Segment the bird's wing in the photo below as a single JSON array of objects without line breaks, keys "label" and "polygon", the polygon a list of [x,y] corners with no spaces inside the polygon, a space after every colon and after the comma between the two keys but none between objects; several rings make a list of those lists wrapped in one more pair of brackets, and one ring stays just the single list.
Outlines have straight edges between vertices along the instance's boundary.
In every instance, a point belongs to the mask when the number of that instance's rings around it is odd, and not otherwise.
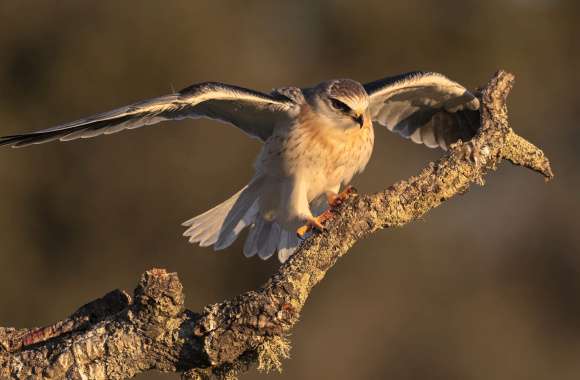
[{"label": "bird's wing", "polygon": [[209,118],[232,124],[251,136],[264,141],[272,134],[272,130],[277,123],[290,118],[296,104],[290,99],[277,92],[269,95],[243,88],[219,83],[208,82],[190,86],[176,93],[139,102],[107,112],[51,128],[29,133],[0,137],[0,145],[8,145],[19,147],[56,140],[66,141],[81,138],[88,138],[118,132],[122,130],[137,128],[167,120],[177,120],[185,118]]},{"label": "bird's wing", "polygon": [[410,72],[393,77],[389,77],[363,85],[370,98],[370,113],[374,122],[382,125],[406,138],[410,139],[416,143],[422,143],[431,148],[440,147],[445,150],[452,143],[460,139],[464,141],[472,138],[480,126],[479,105],[479,100],[462,86],[440,74],[428,72]]}]

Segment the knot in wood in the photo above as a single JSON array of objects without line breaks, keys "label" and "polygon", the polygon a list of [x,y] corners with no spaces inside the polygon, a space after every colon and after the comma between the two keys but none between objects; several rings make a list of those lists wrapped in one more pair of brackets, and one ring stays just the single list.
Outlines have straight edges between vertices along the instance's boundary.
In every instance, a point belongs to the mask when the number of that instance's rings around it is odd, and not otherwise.
[{"label": "knot in wood", "polygon": [[183,310],[184,304],[184,300],[183,287],[176,273],[168,273],[163,269],[152,269],[143,274],[135,291],[135,299],[134,304],[137,308],[137,311],[144,311],[144,310],[169,317],[175,317]]}]

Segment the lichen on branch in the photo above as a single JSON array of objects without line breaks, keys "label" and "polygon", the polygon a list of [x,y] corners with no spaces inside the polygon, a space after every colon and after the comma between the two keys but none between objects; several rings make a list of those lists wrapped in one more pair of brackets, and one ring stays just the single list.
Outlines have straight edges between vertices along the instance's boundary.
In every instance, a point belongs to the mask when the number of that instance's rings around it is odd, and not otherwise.
[{"label": "lichen on branch", "polygon": [[116,290],[84,306],[64,320],[43,328],[22,329],[0,328],[0,379],[124,379],[149,370],[181,373],[183,378],[202,379],[213,377],[233,378],[257,362],[260,370],[281,370],[283,359],[289,356],[288,334],[296,323],[313,287],[323,279],[327,272],[357,241],[383,228],[402,226],[422,217],[429,211],[456,195],[466,192],[473,183],[483,184],[483,178],[505,159],[540,173],[548,180],[553,177],[549,161],[541,150],[514,132],[509,126],[506,99],[513,85],[514,76],[499,70],[481,92],[481,128],[472,140],[454,144],[444,157],[427,165],[417,176],[398,182],[385,191],[370,195],[352,195],[340,206],[324,232],[316,234],[306,240],[292,257],[261,287],[220,303],[208,305],[199,313],[184,309],[183,288],[176,274],[153,268],[143,274],[132,298],[125,292]]}]

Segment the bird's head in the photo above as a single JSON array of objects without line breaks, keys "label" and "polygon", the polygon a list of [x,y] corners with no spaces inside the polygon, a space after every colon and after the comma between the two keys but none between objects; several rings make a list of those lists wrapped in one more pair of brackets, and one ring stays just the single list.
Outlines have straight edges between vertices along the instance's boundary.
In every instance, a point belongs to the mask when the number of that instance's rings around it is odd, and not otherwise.
[{"label": "bird's head", "polygon": [[333,124],[340,128],[348,129],[353,128],[361,128],[370,122],[368,113],[369,97],[363,86],[359,83],[353,80],[347,79],[340,79],[323,82],[314,88],[313,95],[310,102],[318,113],[332,120]]}]

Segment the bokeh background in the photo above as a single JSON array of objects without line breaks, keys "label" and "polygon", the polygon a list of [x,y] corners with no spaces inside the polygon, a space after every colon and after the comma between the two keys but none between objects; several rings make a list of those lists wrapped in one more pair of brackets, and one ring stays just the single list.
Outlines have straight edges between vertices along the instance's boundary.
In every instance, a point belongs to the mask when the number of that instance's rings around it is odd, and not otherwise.
[{"label": "bokeh background", "polygon": [[[421,221],[400,229],[383,231],[357,244],[314,291],[292,336],[293,349],[281,375],[264,375],[252,370],[242,378],[317,379],[578,379],[580,375],[580,152],[579,3],[572,1],[526,0],[494,1],[134,1],[12,1],[0,1],[0,131],[2,135],[44,128],[210,79],[265,90],[284,85],[307,86],[332,77],[350,77],[363,82],[416,69],[439,71],[471,88],[484,84],[498,67],[515,72],[518,80],[509,101],[512,127],[543,148],[553,162],[556,180],[546,185],[540,176],[506,163],[488,178],[487,185],[448,202]],[[253,160],[260,146],[235,129],[209,121],[186,120],[96,139],[0,151],[0,325],[21,327],[45,325],[65,317],[81,305],[115,288],[132,290],[141,272],[155,266],[178,272],[186,290],[188,307],[195,310],[261,285],[279,263],[242,257],[240,242],[220,253],[187,244],[180,223],[229,197],[250,179]],[[354,181],[360,192],[375,192],[415,173],[430,160],[441,155],[378,128],[374,155],[365,173]],[[151,373],[139,379],[176,379],[176,375]]]}]

